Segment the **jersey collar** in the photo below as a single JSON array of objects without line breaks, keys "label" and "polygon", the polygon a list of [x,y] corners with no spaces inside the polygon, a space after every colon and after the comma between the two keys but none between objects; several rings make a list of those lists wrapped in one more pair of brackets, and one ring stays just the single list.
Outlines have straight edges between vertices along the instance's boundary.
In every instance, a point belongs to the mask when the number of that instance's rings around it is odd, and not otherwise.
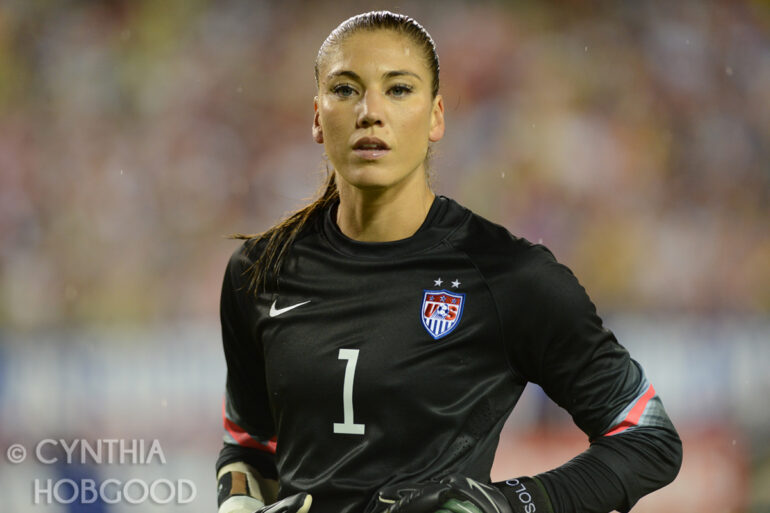
[{"label": "jersey collar", "polygon": [[457,227],[463,218],[464,209],[452,200],[443,196],[436,196],[426,217],[419,229],[412,236],[402,240],[386,242],[364,242],[353,240],[342,233],[336,223],[336,213],[338,202],[328,207],[324,213],[323,224],[323,233],[334,250],[341,253],[351,256],[375,259],[384,259],[421,252],[438,244]]}]

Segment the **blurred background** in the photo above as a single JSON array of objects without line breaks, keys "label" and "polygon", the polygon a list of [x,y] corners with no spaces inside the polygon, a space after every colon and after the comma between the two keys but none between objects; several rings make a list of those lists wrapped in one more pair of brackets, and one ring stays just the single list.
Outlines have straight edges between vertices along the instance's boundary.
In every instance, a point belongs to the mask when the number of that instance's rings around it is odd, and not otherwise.
[{"label": "blurred background", "polygon": [[[609,327],[643,365],[685,440],[682,473],[672,485],[640,501],[634,512],[770,512],[770,5],[768,1],[514,2],[436,2],[169,0],[82,1],[4,0],[0,4],[0,450],[0,511],[215,511],[214,463],[221,443],[221,405],[225,374],[218,324],[219,287],[227,259],[236,246],[225,234],[262,231],[313,196],[324,174],[323,150],[311,140],[313,61],[320,43],[339,22],[359,12],[382,7],[408,13],[423,23],[437,42],[448,129],[431,162],[434,188],[521,236],[548,246],[582,281]],[[492,476],[499,478],[552,469],[588,446],[584,435],[535,386],[529,386],[504,432]],[[188,503],[33,504],[48,479],[83,478],[192,481],[198,492]],[[48,438],[52,451],[76,440],[145,440],[142,458],[82,465],[45,464],[33,455],[36,444]],[[5,450],[17,442],[28,448],[25,463],[11,464]],[[164,457],[144,464],[152,439],[160,443]]]}]

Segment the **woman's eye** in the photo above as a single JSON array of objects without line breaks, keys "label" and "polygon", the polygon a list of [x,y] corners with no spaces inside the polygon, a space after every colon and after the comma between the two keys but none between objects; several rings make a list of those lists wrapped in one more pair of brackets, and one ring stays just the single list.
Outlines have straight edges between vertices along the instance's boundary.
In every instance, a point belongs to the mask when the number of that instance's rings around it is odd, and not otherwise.
[{"label": "woman's eye", "polygon": [[350,85],[344,84],[340,84],[332,87],[332,92],[337,95],[343,97],[349,97],[354,93],[354,89]]},{"label": "woman's eye", "polygon": [[399,97],[404,96],[412,92],[412,87],[407,85],[399,84],[391,87],[389,92],[393,96]]}]

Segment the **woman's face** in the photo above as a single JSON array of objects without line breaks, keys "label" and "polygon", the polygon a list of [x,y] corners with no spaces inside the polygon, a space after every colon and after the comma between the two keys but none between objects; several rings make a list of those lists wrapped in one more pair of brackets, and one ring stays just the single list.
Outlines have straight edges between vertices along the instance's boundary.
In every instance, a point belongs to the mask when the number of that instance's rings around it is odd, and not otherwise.
[{"label": "woman's face", "polygon": [[388,188],[424,174],[424,163],[429,141],[438,141],[444,134],[443,102],[439,94],[434,100],[431,95],[432,75],[425,61],[421,48],[414,44],[408,37],[389,30],[376,30],[353,33],[331,49],[319,66],[319,90],[314,102],[315,112],[313,130],[315,141],[324,144],[327,155],[337,173],[337,177],[355,187],[365,189]]}]

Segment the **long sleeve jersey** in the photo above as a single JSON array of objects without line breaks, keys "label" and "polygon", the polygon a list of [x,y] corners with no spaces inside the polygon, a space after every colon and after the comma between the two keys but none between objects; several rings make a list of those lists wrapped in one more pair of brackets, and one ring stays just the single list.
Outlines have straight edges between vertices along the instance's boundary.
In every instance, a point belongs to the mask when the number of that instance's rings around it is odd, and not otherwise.
[{"label": "long sleeve jersey", "polygon": [[245,461],[280,482],[280,498],[303,490],[313,494],[312,513],[361,513],[370,508],[379,489],[388,484],[426,480],[457,472],[487,483],[500,432],[528,382],[538,383],[552,400],[567,411],[591,442],[588,449],[560,467],[539,475],[556,513],[626,511],[643,495],[672,481],[681,463],[681,441],[641,367],[605,326],[577,278],[542,245],[533,244],[484,219],[450,199],[437,196],[421,228],[410,238],[394,242],[366,243],[347,238],[334,223],[334,206],[316,217],[292,244],[276,284],[257,294],[249,288],[250,272],[264,245],[246,243],[234,253],[227,267],[221,297],[222,334],[228,371],[224,409],[225,443],[217,463],[218,468],[232,461]]}]

